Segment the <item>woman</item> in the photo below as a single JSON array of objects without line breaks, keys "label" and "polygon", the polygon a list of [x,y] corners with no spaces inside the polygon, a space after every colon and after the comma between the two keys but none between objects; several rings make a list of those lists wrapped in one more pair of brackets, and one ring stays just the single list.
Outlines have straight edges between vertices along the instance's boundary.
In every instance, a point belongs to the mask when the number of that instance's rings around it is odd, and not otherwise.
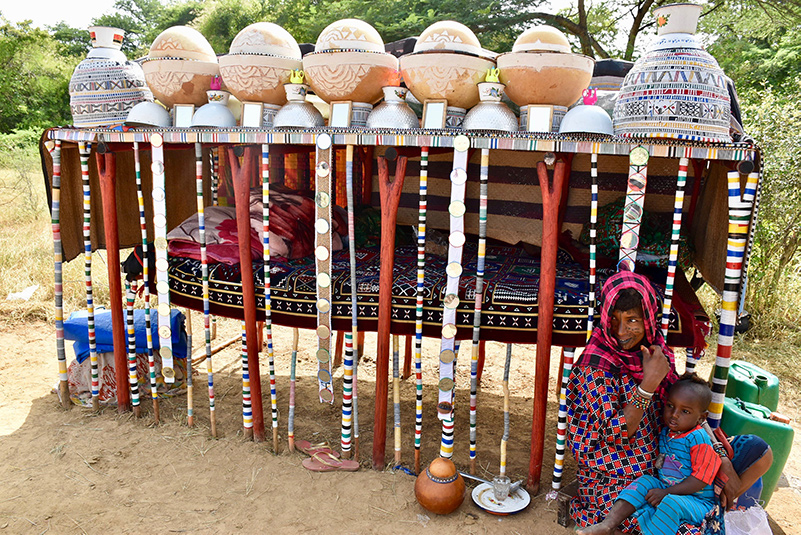
[{"label": "woman", "polygon": [[[627,271],[622,271],[607,279],[599,298],[600,321],[572,372],[567,389],[568,443],[577,462],[578,493],[571,502],[570,515],[580,528],[602,521],[622,489],[640,475],[653,472],[662,405],[666,390],[677,378],[672,351],[668,348],[657,321],[661,307],[658,296],[646,277]],[[719,478],[723,488],[721,500],[724,507],[733,505],[735,498],[753,485],[770,466],[773,454],[759,437],[741,437],[734,458],[736,469],[728,458],[723,458]],[[639,532],[635,519],[628,519],[619,527],[625,532]],[[697,527],[683,525],[678,533],[701,533]],[[748,458],[744,460],[742,452],[747,452]]]}]

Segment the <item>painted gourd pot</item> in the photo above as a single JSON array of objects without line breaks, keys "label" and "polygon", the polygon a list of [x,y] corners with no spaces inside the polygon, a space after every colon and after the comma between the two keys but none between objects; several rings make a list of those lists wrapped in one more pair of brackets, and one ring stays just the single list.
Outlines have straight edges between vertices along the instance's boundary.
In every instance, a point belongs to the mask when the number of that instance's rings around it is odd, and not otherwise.
[{"label": "painted gourd pot", "polygon": [[701,6],[689,4],[664,6],[675,11],[656,10],[659,37],[635,64],[624,80],[614,111],[615,135],[627,137],[658,137],[713,142],[730,142],[730,101],[726,77],[715,59],[704,50],[694,33],[695,24],[677,26],[682,32],[671,31],[671,21],[697,17]]},{"label": "painted gourd pot", "polygon": [[131,109],[140,102],[153,100],[153,96],[146,82],[142,68],[137,63],[129,61],[119,49],[121,45],[124,31],[116,28],[94,27],[90,29],[93,47],[85,60],[81,61],[74,71],[69,84],[70,105],[74,126],[87,128],[118,125],[125,121]]}]

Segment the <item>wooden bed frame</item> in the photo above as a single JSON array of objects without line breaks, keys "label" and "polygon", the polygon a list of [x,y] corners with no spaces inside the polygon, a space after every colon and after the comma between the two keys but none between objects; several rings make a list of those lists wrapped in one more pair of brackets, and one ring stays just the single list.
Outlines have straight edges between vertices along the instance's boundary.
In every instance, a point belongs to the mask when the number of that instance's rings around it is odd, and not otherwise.
[{"label": "wooden bed frame", "polygon": [[[298,148],[307,154],[323,139],[330,139],[334,147],[354,147],[363,154],[361,169],[366,184],[365,199],[370,191],[382,210],[380,297],[378,327],[375,427],[373,467],[383,470],[385,458],[392,272],[395,223],[411,224],[415,213],[400,200],[415,191],[420,151],[422,147],[439,149],[438,164],[446,168],[466,167],[471,181],[476,167],[473,158],[489,158],[490,170],[495,160],[520,162],[530,181],[517,185],[530,192],[542,215],[540,219],[522,221],[522,233],[541,250],[536,372],[528,488],[538,490],[542,471],[557,245],[561,230],[581,226],[568,206],[588,206],[587,188],[573,188],[570,183],[589,171],[591,155],[600,170],[623,182],[617,194],[624,190],[631,151],[639,146],[647,150],[654,173],[673,177],[690,169],[691,193],[678,201],[687,215],[680,223],[694,249],[694,262],[704,279],[724,296],[710,418],[714,424],[720,419],[742,280],[750,243],[750,231],[756,215],[760,152],[749,144],[706,144],[682,141],[575,138],[526,133],[494,135],[456,131],[346,131],[322,128],[309,131],[238,129],[229,130],[187,129],[111,131],[107,130],[50,129],[43,134],[40,150],[46,186],[53,210],[57,288],[57,338],[63,313],[59,308],[60,265],[82,253],[83,229],[80,143],[88,143],[83,160],[90,190],[102,192],[88,201],[94,214],[103,214],[87,229],[92,249],[107,248],[118,384],[127,382],[122,290],[119,273],[119,249],[141,244],[132,149],[135,143],[141,154],[151,152],[151,161],[143,161],[141,177],[146,191],[154,185],[154,171],[166,174],[166,199],[159,209],[148,196],[144,207],[149,222],[159,210],[166,210],[166,228],[172,228],[197,211],[194,194],[196,173],[195,146],[201,147],[205,197],[210,200],[211,164],[208,148],[215,147],[231,161],[240,241],[240,259],[250,378],[259,378],[256,302],[249,237],[248,194],[254,178],[261,175],[258,159],[264,149],[279,156]],[[260,380],[251,380],[254,440],[264,440]],[[503,224],[494,229],[502,240],[519,234],[514,216],[503,216]],[[659,211],[674,212],[675,186],[662,184],[659,193],[671,201]],[[317,146],[316,166],[332,166],[332,150]],[[131,411],[130,393],[124,388],[118,388],[118,411]],[[435,214],[428,226],[448,229],[447,219]],[[62,338],[59,348],[61,383],[66,382]],[[477,229],[477,217],[474,213],[465,230]],[[556,165],[543,163],[547,153],[554,153]],[[387,147],[393,148],[397,157],[386,159]],[[432,189],[450,187],[442,178]],[[330,316],[323,319],[330,329]]]}]

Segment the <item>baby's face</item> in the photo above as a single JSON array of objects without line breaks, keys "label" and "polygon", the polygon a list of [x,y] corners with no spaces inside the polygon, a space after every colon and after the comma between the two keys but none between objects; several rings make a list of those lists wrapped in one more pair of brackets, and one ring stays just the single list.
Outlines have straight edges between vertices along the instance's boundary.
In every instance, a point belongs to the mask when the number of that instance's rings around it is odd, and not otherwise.
[{"label": "baby's face", "polygon": [[682,433],[690,430],[703,421],[706,411],[701,409],[699,400],[694,395],[693,389],[687,388],[678,388],[670,391],[663,412],[663,417],[664,423],[671,431]]}]

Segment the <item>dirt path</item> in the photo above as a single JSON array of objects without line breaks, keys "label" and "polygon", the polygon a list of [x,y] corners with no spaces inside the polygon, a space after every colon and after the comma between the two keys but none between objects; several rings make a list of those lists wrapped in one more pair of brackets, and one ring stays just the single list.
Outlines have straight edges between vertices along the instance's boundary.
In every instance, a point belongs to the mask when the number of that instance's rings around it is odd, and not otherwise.
[{"label": "dirt path", "polygon": [[[241,439],[241,384],[237,349],[230,348],[215,358],[217,401],[220,439],[209,439],[207,401],[203,380],[196,381],[196,427],[186,428],[185,396],[162,401],[162,425],[154,426],[149,402],[144,402],[145,416],[138,420],[107,407],[98,415],[76,407],[69,411],[62,410],[50,390],[55,381],[56,362],[53,326],[38,323],[7,327],[0,338],[0,533],[209,533],[263,532],[277,527],[297,533],[573,533],[555,523],[555,505],[546,503],[544,493],[532,498],[532,506],[516,516],[500,517],[485,514],[468,497],[457,512],[440,518],[419,507],[413,494],[414,478],[402,472],[372,471],[370,466],[374,364],[369,355],[360,366],[360,459],[362,469],[354,473],[312,473],[300,466],[304,455],[287,453],[286,432],[290,330],[277,327],[275,339],[280,420],[280,451],[273,455],[271,442],[258,444]],[[310,378],[315,365],[312,334],[304,333],[300,342],[295,436],[317,442],[339,443],[340,407],[317,403],[316,384]],[[515,346],[511,376],[512,412],[508,471],[513,480],[523,478],[527,471],[534,368],[534,347]],[[497,473],[502,422],[501,376],[505,352],[502,344],[489,344],[483,386],[479,395],[478,460],[484,478]],[[801,534],[801,462],[791,459],[786,471],[791,487],[779,488],[767,510],[786,534]],[[463,348],[458,366],[457,418],[455,463],[462,469],[468,468],[468,446],[469,349]],[[433,425],[435,363],[428,362],[423,370],[426,384],[423,457],[424,465],[438,454],[439,433]],[[403,458],[405,466],[413,466],[414,382],[409,379],[402,384]],[[547,436],[542,487],[550,487],[554,440]],[[556,406],[553,394],[548,409],[548,435],[554,434]],[[220,340],[237,333],[238,323],[222,322]],[[269,387],[264,374],[265,418],[269,423]],[[798,421],[798,408],[781,407]],[[392,459],[390,422],[387,460]],[[551,388],[555,388],[556,369],[551,371]],[[342,371],[335,373],[340,393]],[[375,341],[368,335],[368,356]]]}]

